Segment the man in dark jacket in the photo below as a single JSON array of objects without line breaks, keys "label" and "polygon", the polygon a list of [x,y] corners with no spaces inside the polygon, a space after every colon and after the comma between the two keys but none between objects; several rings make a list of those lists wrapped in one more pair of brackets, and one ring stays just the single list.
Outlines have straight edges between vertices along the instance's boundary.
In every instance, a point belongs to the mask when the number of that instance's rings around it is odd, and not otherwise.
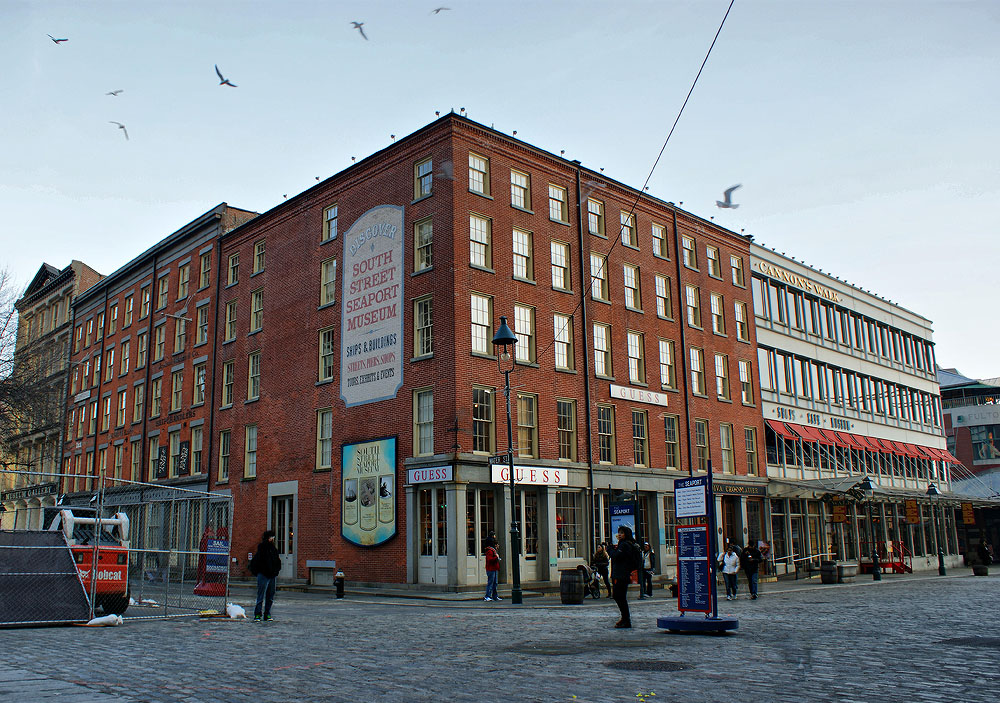
[{"label": "man in dark jacket", "polygon": [[632,572],[641,566],[641,554],[638,546],[634,541],[631,528],[624,526],[620,526],[617,532],[617,544],[610,547],[612,589],[613,597],[620,609],[621,617],[614,627],[619,628],[631,628],[630,613],[627,598],[627,591]]},{"label": "man in dark jacket", "polygon": [[269,529],[263,533],[261,541],[250,563],[250,572],[257,576],[257,599],[254,614],[254,622],[269,621],[273,619],[270,614],[276,590],[276,578],[281,569],[281,563],[280,556],[275,545],[275,531]]},{"label": "man in dark jacket", "polygon": [[763,557],[757,546],[751,541],[749,545],[743,549],[740,558],[740,566],[746,575],[751,599],[757,599],[758,589],[758,572],[760,563],[763,561]]},{"label": "man in dark jacket", "polygon": [[640,599],[652,597],[653,585],[653,578],[655,567],[655,554],[651,549],[649,542],[643,542],[642,553],[643,560],[640,587]]}]

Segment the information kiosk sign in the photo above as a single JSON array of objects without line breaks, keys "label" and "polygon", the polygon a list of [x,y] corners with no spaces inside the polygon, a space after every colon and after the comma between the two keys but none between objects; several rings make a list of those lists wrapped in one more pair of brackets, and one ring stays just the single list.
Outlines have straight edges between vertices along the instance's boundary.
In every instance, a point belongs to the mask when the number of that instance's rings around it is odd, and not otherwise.
[{"label": "information kiosk sign", "polygon": [[678,526],[677,530],[678,580],[678,611],[712,613],[712,590],[713,586],[711,556],[709,545],[709,529],[707,525]]}]

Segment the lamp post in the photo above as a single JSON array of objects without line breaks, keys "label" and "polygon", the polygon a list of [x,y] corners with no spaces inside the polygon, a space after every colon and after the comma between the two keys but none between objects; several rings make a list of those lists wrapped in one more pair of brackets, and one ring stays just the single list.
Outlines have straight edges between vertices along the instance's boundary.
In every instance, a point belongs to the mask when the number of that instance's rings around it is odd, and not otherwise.
[{"label": "lamp post", "polygon": [[520,580],[520,536],[516,510],[513,453],[509,376],[514,367],[513,351],[517,338],[507,325],[506,317],[501,315],[499,328],[492,340],[497,356],[499,370],[504,376],[504,392],[506,404],[507,434],[507,460],[509,476],[511,515],[510,527],[512,583],[511,604],[522,604],[522,594]]},{"label": "lamp post", "polygon": [[869,477],[866,475],[859,485],[859,487],[865,496],[866,500],[869,528],[871,544],[870,553],[872,561],[872,567],[873,581],[880,581],[882,578],[881,569],[875,535],[875,531],[872,508],[874,500],[874,487]]},{"label": "lamp post", "polygon": [[[938,568],[938,572],[940,576],[946,576],[946,568],[944,562],[943,536],[939,529],[939,523],[936,509],[932,502],[931,507],[933,517],[935,538],[937,542]],[[934,483],[930,483],[926,494],[933,499],[941,494]]]}]

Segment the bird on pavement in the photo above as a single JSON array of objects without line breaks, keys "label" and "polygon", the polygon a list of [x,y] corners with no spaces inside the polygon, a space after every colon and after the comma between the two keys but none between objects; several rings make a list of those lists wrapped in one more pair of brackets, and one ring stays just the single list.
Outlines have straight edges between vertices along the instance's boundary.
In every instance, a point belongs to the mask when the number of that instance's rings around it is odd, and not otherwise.
[{"label": "bird on pavement", "polygon": [[51,35],[52,34],[47,34],[47,35],[52,41],[58,45],[59,44],[63,42],[67,42],[69,38],[56,38]]},{"label": "bird on pavement", "polygon": [[364,22],[351,21],[354,28],[358,30],[362,37],[366,40],[368,40],[368,38],[363,30],[363,26]]},{"label": "bird on pavement", "polygon": [[122,130],[127,141],[129,138],[128,133],[125,125],[119,122],[113,121],[109,121],[109,123],[117,125],[118,128]]},{"label": "bird on pavement", "polygon": [[124,91],[122,90],[124,89],[120,89],[111,91],[105,93],[105,95],[112,96],[117,96]]},{"label": "bird on pavement", "polygon": [[739,207],[739,205],[732,202],[731,198],[733,191],[741,187],[740,183],[729,188],[724,191],[724,201],[716,201],[717,207],[722,208],[734,209]]},{"label": "bird on pavement", "polygon": [[232,83],[229,79],[225,78],[221,73],[216,64],[215,66],[215,71],[219,77],[220,81],[219,85],[226,85],[232,87],[237,87],[237,85]]}]

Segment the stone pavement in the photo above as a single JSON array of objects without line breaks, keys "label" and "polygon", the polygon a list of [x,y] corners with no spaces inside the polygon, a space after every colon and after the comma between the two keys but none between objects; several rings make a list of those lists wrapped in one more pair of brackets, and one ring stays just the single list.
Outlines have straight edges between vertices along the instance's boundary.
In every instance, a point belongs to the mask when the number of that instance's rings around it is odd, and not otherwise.
[{"label": "stone pavement", "polygon": [[[654,600],[632,601],[634,630],[614,630],[618,609],[607,599],[567,607],[551,596],[527,599],[524,604],[414,600],[350,594],[343,601],[316,594],[279,592],[272,623],[189,618],[131,621],[118,628],[67,627],[0,631],[0,701],[69,701],[73,703],[200,701],[676,701],[996,701],[1000,696],[1000,576],[974,578],[967,569],[954,569],[949,576],[888,576],[879,584],[863,578],[851,585],[823,586],[815,580],[764,584],[760,600],[721,601],[720,612],[740,617],[740,630],[729,636],[671,635],[655,628],[656,616],[675,613],[674,602],[659,590]],[[250,597],[239,593],[233,599],[247,605]]]}]

